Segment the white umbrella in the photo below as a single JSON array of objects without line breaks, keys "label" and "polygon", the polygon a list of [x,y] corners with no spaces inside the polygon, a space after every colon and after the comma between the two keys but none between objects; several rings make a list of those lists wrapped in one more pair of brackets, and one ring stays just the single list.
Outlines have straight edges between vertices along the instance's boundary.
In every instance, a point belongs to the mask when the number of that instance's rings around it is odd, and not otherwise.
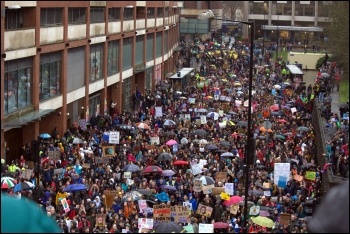
[{"label": "white umbrella", "polygon": [[162,125],[167,126],[174,126],[177,124],[172,120],[165,120],[164,124]]},{"label": "white umbrella", "polygon": [[72,144],[83,144],[84,142],[82,139],[78,138],[74,138]]},{"label": "white umbrella", "polygon": [[234,155],[234,154],[230,152],[226,152],[220,155],[223,157],[226,157],[224,156],[229,157],[233,157]]},{"label": "white umbrella", "polygon": [[202,140],[199,140],[199,144],[208,144],[208,141],[204,139],[200,139]]},{"label": "white umbrella", "polygon": [[149,129],[149,126],[145,123],[141,123],[137,125],[138,128],[143,129]]},{"label": "white umbrella", "polygon": [[180,141],[181,144],[188,144],[188,139],[184,137],[184,139],[183,137]]},{"label": "white umbrella", "polygon": [[203,113],[207,112],[207,110],[202,108],[201,109],[197,109],[196,113],[197,112],[199,113]]},{"label": "white umbrella", "polygon": [[276,90],[280,90],[281,88],[281,86],[279,85],[274,85],[274,87]]}]

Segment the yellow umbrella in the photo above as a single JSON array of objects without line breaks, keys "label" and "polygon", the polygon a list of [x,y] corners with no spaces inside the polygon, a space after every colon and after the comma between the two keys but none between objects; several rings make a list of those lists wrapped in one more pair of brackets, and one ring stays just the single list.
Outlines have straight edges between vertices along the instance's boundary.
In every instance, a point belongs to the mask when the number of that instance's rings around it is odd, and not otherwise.
[{"label": "yellow umbrella", "polygon": [[273,221],[273,220],[270,219],[265,217],[259,216],[255,217],[253,217],[251,218],[253,223],[254,223],[260,226],[270,228],[274,227],[275,225]]},{"label": "yellow umbrella", "polygon": [[227,82],[227,79],[222,79],[223,82]]}]

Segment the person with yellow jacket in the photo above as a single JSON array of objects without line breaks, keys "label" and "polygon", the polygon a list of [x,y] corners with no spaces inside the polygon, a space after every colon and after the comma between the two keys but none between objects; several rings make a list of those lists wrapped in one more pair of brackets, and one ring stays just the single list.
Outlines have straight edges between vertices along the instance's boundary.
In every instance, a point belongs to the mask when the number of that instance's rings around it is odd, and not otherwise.
[{"label": "person with yellow jacket", "polygon": [[11,172],[16,172],[17,168],[18,169],[20,168],[16,166],[14,161],[12,161],[10,166],[8,167],[8,171]]},{"label": "person with yellow jacket", "polygon": [[57,193],[56,195],[56,199],[55,201],[57,209],[60,214],[63,212],[63,206],[61,202],[62,199],[67,198],[70,194],[66,192],[63,192],[63,187],[61,187]]}]

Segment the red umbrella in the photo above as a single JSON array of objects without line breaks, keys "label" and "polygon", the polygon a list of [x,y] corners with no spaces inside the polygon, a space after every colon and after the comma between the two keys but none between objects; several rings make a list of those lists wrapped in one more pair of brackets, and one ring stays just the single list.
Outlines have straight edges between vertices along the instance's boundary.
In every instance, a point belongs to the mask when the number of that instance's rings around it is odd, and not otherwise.
[{"label": "red umbrella", "polygon": [[156,173],[161,173],[162,171],[163,170],[159,167],[154,165],[150,166],[148,166],[142,171],[145,173],[153,173],[151,172]]},{"label": "red umbrella", "polygon": [[178,161],[173,162],[173,165],[188,165],[188,163],[189,162],[180,160]]},{"label": "red umbrella", "polygon": [[224,202],[223,204],[226,206],[231,206],[229,205],[237,204],[244,199],[240,198],[242,197],[237,196],[234,196],[230,197],[230,199],[225,201]]},{"label": "red umbrella", "polygon": [[273,104],[275,105],[270,106],[270,108],[268,108],[272,111],[276,111],[279,110],[279,105],[277,104]]},{"label": "red umbrella", "polygon": [[215,229],[224,228],[229,228],[229,224],[228,223],[220,222],[216,222],[215,221],[214,226]]},{"label": "red umbrella", "polygon": [[128,157],[128,161],[135,162],[136,162],[136,160],[135,156],[134,156],[131,154],[129,154]]},{"label": "red umbrella", "polygon": [[289,122],[284,119],[279,119],[278,122],[285,123],[286,123]]}]

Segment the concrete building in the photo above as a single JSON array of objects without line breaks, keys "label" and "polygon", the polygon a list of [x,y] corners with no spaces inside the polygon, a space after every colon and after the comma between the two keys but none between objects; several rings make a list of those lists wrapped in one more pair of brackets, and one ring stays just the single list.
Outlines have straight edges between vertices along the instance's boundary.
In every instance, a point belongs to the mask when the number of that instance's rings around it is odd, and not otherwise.
[{"label": "concrete building", "polygon": [[1,149],[1,157],[8,161],[19,157],[21,146],[34,140],[42,133],[51,133],[56,126],[61,136],[73,123],[83,123],[89,120],[92,115],[108,113],[111,100],[117,103],[118,111],[131,110],[131,96],[137,90],[154,90],[157,80],[163,78],[165,74],[174,71],[175,58],[174,53],[179,40],[179,16],[182,5],[176,1],[1,1]]}]

